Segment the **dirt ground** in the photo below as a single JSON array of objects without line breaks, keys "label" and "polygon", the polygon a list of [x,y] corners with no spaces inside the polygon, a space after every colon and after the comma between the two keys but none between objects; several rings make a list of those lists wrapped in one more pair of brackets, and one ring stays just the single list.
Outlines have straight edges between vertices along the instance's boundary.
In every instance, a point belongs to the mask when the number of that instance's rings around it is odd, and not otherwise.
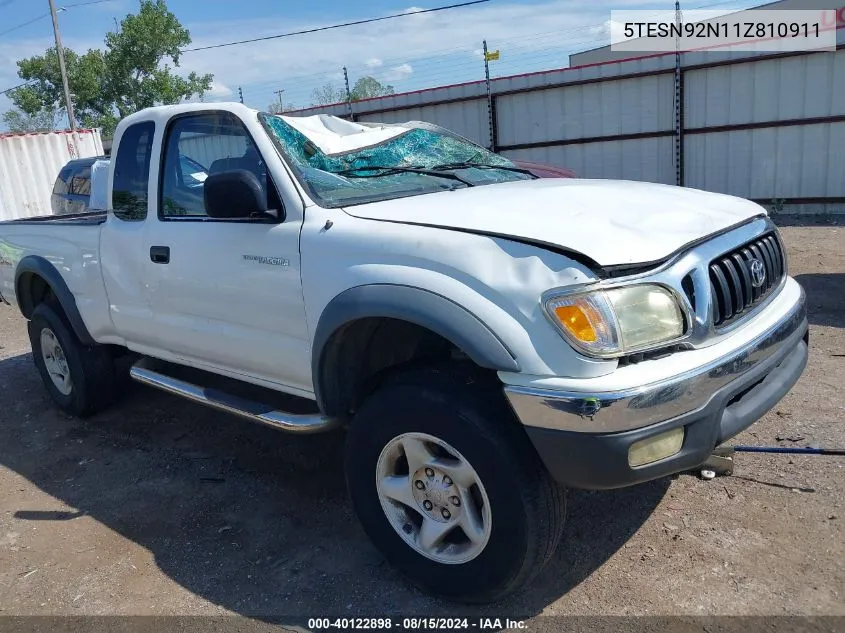
[{"label": "dirt ground", "polygon": [[[472,609],[436,601],[415,590],[384,562],[360,529],[346,495],[342,466],[343,433],[306,437],[287,436],[137,385],[121,405],[85,421],[67,418],[52,405],[33,365],[23,319],[11,308],[1,307],[0,322],[0,615],[182,614],[307,617],[322,616],[475,613],[531,619],[542,614],[691,615],[845,615],[845,457],[739,454],[734,476],[708,482],[687,474],[613,492],[570,491],[565,540],[547,569],[525,591],[497,606]],[[811,327],[809,366],[798,384],[774,410],[733,441],[737,444],[845,447],[845,226],[793,226],[782,229],[789,251],[791,272],[807,289]]]}]

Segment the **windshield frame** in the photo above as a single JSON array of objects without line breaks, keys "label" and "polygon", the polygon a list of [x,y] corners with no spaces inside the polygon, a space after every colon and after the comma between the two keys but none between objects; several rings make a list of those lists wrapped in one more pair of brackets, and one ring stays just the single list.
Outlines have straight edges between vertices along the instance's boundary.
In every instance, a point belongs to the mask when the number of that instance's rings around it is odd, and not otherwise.
[{"label": "windshield frame", "polygon": [[[444,187],[435,183],[441,179],[432,175],[432,187],[428,189],[411,191],[386,191],[382,196],[374,197],[369,193],[362,190],[362,194],[369,194],[360,198],[354,196],[341,200],[336,201],[327,199],[321,195],[302,171],[297,163],[288,153],[281,141],[275,133],[269,123],[269,119],[278,115],[266,112],[258,112],[258,120],[265,132],[269,137],[280,157],[293,175],[296,181],[314,204],[322,208],[331,209],[355,206],[397,199],[467,188],[467,185]],[[505,157],[498,155],[470,140],[447,129],[433,124],[415,121],[415,127],[454,138],[478,149],[481,155],[489,154],[510,160]],[[478,185],[487,185],[498,184],[494,182],[478,183]],[[511,180],[504,180],[501,182],[514,182]],[[328,175],[334,172],[325,171]]]}]

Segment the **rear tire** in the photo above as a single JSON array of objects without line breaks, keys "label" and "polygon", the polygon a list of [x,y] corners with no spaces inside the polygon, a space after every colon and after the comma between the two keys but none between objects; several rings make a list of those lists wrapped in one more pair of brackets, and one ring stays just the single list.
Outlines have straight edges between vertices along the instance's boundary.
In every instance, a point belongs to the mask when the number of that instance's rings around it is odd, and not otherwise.
[{"label": "rear tire", "polygon": [[112,403],[116,394],[115,370],[113,360],[107,348],[101,345],[85,346],[76,337],[60,306],[44,302],[35,307],[29,322],[28,329],[34,360],[46,389],[59,408],[72,415],[83,417],[94,414]]},{"label": "rear tire", "polygon": [[514,592],[532,579],[551,558],[562,533],[565,504],[564,491],[551,478],[504,400],[500,385],[455,370],[424,369],[397,376],[370,396],[352,421],[347,438],[346,473],[353,504],[365,531],[382,554],[415,584],[427,592],[466,602],[491,602]]}]

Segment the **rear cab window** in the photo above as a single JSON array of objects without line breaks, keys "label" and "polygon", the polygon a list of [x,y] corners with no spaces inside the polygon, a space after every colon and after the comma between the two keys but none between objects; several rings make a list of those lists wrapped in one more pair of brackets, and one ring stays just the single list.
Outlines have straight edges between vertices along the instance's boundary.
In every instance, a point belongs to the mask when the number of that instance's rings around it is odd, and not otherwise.
[{"label": "rear cab window", "polygon": [[56,180],[52,193],[58,195],[65,195],[69,193],[70,180],[74,170],[69,166],[65,166],[61,170]]},{"label": "rear cab window", "polygon": [[148,191],[150,164],[155,127],[153,121],[145,121],[128,126],[124,131],[119,141],[116,154],[114,158],[115,163],[112,192],[112,208],[116,218],[126,221],[143,221],[147,215]]},{"label": "rear cab window", "polygon": [[91,178],[91,165],[85,165],[77,168],[77,170],[71,179],[70,190],[71,194],[90,196]]}]

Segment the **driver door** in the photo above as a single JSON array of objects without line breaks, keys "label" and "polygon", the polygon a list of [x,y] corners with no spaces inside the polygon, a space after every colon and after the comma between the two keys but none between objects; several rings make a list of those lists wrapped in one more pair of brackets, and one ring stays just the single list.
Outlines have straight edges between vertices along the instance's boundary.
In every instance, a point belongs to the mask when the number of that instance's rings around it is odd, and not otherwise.
[{"label": "driver door", "polygon": [[[227,112],[189,113],[171,120],[164,136],[157,218],[150,218],[147,235],[150,300],[160,343],[168,353],[189,364],[308,391],[311,384],[308,337],[300,272],[299,239],[301,215],[287,222],[279,193],[250,134],[236,115]],[[244,168],[257,176],[268,206],[279,218],[211,218],[206,213],[203,184],[209,175]]]}]

